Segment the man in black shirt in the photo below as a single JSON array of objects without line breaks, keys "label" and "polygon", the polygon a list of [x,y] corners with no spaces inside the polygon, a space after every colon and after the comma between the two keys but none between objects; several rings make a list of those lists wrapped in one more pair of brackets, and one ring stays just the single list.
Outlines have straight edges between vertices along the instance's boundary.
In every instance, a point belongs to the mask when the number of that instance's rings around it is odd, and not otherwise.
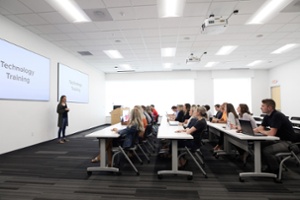
[{"label": "man in black shirt", "polygon": [[[272,136],[276,136],[281,139],[277,141],[266,141],[262,142],[262,155],[263,161],[265,161],[268,167],[268,171],[274,173],[278,173],[279,167],[279,163],[277,158],[275,155],[280,152],[288,152],[288,146],[293,142],[297,142],[299,136],[295,133],[291,123],[287,117],[282,113],[275,109],[275,101],[272,99],[263,99],[261,107],[262,112],[267,115],[263,118],[262,124],[258,127],[254,129],[254,132],[259,132],[265,135]],[[266,127],[270,128],[267,131]]]}]

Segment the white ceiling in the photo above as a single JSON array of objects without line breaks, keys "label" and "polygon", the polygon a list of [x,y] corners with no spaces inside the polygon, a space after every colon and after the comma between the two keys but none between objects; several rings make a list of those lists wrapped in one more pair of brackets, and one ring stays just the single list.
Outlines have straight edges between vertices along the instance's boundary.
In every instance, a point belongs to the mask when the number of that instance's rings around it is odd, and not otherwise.
[{"label": "white ceiling", "polygon": [[[71,24],[43,0],[0,0],[0,14],[67,51],[89,64],[106,73],[114,73],[118,71],[113,67],[129,63],[136,72],[155,71],[166,71],[171,70],[163,68],[163,63],[174,63],[172,70],[217,70],[237,68],[264,69],[272,68],[300,57],[300,48],[280,55],[269,54],[274,50],[288,43],[300,43],[300,0],[294,0],[294,6],[285,9],[264,25],[245,25],[250,16],[266,1],[262,0],[187,0],[182,18],[158,18],[157,0],[75,0],[84,9],[92,9],[106,11],[111,17],[111,21],[95,21],[88,23]],[[230,17],[228,27],[223,33],[216,35],[206,35],[201,33],[201,25],[210,14],[227,17],[236,9],[240,12]],[[226,56],[220,56],[214,55],[222,45],[238,45],[237,49],[231,54]],[[176,56],[172,58],[161,58],[160,49],[164,47],[177,47]],[[123,59],[110,59],[102,50],[115,49],[119,50],[124,57]],[[204,52],[208,53],[202,57],[201,62],[191,65],[186,64],[185,59],[192,53],[196,56],[200,56]],[[256,60],[265,60],[263,64],[250,68],[246,65]],[[211,68],[205,68],[204,64],[211,61],[219,62],[221,63]],[[89,51],[94,55],[88,56],[81,56],[77,51]]]}]

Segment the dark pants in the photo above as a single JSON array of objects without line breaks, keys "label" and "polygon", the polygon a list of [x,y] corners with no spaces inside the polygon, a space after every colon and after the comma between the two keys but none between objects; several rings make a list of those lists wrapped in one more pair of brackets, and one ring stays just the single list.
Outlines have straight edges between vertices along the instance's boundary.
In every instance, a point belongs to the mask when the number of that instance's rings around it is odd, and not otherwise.
[{"label": "dark pants", "polygon": [[291,143],[292,142],[284,141],[265,141],[261,143],[262,155],[262,160],[268,167],[272,172],[278,172],[279,168],[279,163],[278,159],[275,155],[278,153],[285,152],[289,152],[288,147]]},{"label": "dark pants", "polygon": [[62,125],[63,126],[59,127],[58,134],[58,139],[63,138],[65,138],[65,131],[68,120],[67,118],[63,118],[62,121]]}]

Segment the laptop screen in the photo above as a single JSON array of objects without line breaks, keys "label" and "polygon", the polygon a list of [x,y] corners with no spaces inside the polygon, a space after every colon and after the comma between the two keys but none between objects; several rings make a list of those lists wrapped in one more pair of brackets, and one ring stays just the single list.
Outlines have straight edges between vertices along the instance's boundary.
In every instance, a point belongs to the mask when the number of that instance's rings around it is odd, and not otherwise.
[{"label": "laptop screen", "polygon": [[245,120],[239,119],[240,125],[243,133],[246,134],[250,135],[254,135],[254,132],[250,121],[249,120]]}]

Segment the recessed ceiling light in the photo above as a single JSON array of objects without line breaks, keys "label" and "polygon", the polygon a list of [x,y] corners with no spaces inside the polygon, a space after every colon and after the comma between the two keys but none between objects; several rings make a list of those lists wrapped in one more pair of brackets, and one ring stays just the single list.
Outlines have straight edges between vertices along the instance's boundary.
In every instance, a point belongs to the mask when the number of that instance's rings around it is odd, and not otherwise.
[{"label": "recessed ceiling light", "polygon": [[251,67],[262,63],[264,61],[260,60],[256,60],[248,64],[247,65],[247,66],[251,66]]},{"label": "recessed ceiling light", "polygon": [[293,49],[299,46],[300,45],[293,43],[295,44],[287,44],[272,52],[270,53],[273,54],[279,54],[284,53]]},{"label": "recessed ceiling light", "polygon": [[183,12],[186,0],[157,0],[157,3],[159,11],[159,16],[160,18],[177,17],[181,17],[183,14]]},{"label": "recessed ceiling light", "polygon": [[73,23],[86,22],[91,22],[91,20],[86,14],[74,0],[45,0],[56,10],[64,17],[69,21]]},{"label": "recessed ceiling light", "polygon": [[216,54],[217,55],[228,55],[229,54],[237,48],[239,46],[222,46]]},{"label": "recessed ceiling light", "polygon": [[285,7],[294,0],[267,0],[254,14],[251,18],[247,23],[248,24],[263,24],[267,21],[274,17],[277,14]]},{"label": "recessed ceiling light", "polygon": [[203,67],[212,67],[220,62],[209,62]]},{"label": "recessed ceiling light", "polygon": [[161,48],[161,56],[164,57],[174,57],[176,53],[176,48],[170,47],[168,48]]},{"label": "recessed ceiling light", "polygon": [[123,58],[123,57],[119,51],[117,50],[104,50],[103,52],[112,59],[119,59]]},{"label": "recessed ceiling light", "polygon": [[172,67],[173,65],[173,63],[165,63],[163,64],[164,68],[168,69]]}]

